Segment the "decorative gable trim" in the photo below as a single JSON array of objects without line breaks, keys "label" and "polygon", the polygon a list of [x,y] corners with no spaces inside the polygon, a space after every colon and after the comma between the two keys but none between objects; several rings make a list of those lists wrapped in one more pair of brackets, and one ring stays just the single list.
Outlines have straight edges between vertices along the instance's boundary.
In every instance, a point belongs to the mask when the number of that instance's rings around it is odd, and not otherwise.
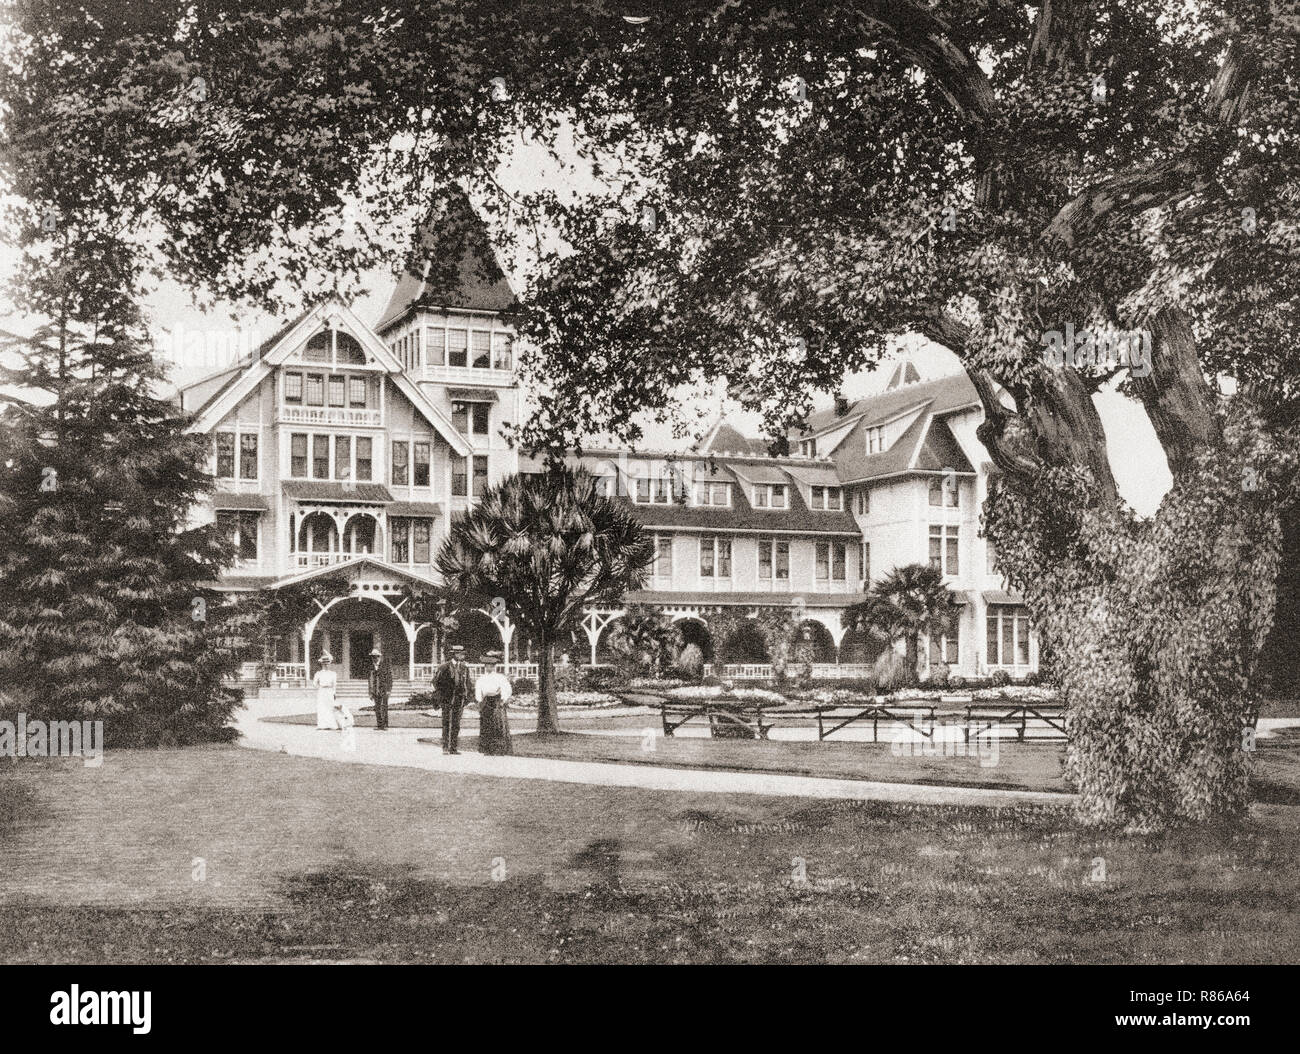
[{"label": "decorative gable trim", "polygon": [[453,426],[450,421],[404,373],[402,365],[378,336],[358,318],[349,306],[333,297],[306,313],[282,335],[230,385],[221,391],[201,409],[187,431],[201,433],[210,432],[321,326],[330,324],[351,334],[383,368],[394,385],[459,456],[469,456],[473,449]]}]

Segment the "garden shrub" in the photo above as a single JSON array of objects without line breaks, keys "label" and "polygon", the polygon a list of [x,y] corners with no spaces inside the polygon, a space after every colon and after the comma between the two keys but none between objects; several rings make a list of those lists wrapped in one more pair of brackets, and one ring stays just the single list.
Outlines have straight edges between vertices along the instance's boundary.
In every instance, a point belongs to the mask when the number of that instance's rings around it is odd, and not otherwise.
[{"label": "garden shrub", "polygon": [[412,709],[439,709],[442,704],[436,692],[429,690],[410,693],[406,706]]},{"label": "garden shrub", "polygon": [[704,658],[702,650],[696,644],[687,644],[678,656],[674,666],[675,670],[684,678],[690,680],[698,680],[703,676]]},{"label": "garden shrub", "polygon": [[995,670],[990,679],[990,686],[997,688],[1005,687],[1009,685],[1012,679],[1008,671],[1004,670]]},{"label": "garden shrub", "polygon": [[512,693],[516,695],[535,694],[537,691],[537,684],[535,680],[527,677],[520,677],[511,682]]}]

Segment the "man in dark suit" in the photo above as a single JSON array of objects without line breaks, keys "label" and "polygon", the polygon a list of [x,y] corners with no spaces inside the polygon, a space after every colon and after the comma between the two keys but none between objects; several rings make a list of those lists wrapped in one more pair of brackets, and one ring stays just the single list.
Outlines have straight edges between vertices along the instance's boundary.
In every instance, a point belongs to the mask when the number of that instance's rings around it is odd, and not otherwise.
[{"label": "man in dark suit", "polygon": [[442,739],[442,749],[444,754],[458,754],[458,739],[462,713],[469,700],[471,691],[470,672],[464,660],[464,648],[460,645],[451,645],[450,658],[439,666],[434,677],[433,686],[441,707]]},{"label": "man in dark suit", "polygon": [[370,652],[371,666],[368,677],[368,685],[369,695],[374,704],[377,730],[388,730],[388,703],[393,681],[391,667],[377,646]]}]

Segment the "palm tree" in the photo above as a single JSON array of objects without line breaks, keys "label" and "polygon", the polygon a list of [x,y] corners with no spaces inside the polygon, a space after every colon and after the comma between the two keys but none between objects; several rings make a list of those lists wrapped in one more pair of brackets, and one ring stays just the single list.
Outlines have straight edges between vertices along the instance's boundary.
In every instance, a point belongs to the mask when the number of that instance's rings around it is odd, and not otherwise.
[{"label": "palm tree", "polygon": [[436,562],[446,585],[465,602],[502,598],[510,615],[531,632],[539,647],[538,734],[558,733],[554,677],[556,643],[577,628],[586,605],[616,605],[627,590],[643,587],[654,559],[654,545],[625,505],[597,493],[595,479],[586,472],[558,466],[545,475],[512,475],[488,490],[468,516],[454,524]]},{"label": "palm tree", "polygon": [[959,613],[956,599],[943,580],[942,571],[922,564],[911,564],[891,571],[878,582],[862,601],[846,609],[842,614],[842,625],[851,629],[858,628],[890,644],[900,639],[905,642],[907,667],[914,676],[918,668],[920,635],[937,636],[948,630]]}]

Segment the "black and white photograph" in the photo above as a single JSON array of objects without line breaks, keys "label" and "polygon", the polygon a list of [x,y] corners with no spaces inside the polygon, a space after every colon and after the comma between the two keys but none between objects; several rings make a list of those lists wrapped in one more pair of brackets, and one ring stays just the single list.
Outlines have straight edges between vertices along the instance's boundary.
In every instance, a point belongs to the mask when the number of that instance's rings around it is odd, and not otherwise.
[{"label": "black and white photograph", "polygon": [[[188,1036],[175,1019],[198,964],[221,1005],[322,1003],[432,989],[433,966],[868,966],[855,982],[885,1005],[934,990],[1000,1016],[1007,1035],[1039,1035],[1021,1005],[1082,1036],[1251,1029],[1286,1013],[1267,968],[1300,962],[1300,8],[1298,0],[180,0],[0,1],[0,973],[38,987],[13,1005],[52,1034]],[[682,1000],[722,1007],[719,982],[683,974]],[[727,1016],[761,1008],[763,977]]]}]

